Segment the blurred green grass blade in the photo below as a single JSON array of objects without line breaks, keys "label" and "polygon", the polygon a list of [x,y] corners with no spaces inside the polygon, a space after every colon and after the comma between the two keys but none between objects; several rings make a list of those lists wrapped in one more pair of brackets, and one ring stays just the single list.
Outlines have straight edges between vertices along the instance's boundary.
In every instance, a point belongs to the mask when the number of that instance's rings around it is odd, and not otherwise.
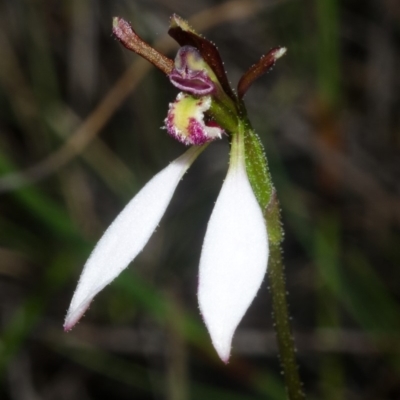
[{"label": "blurred green grass blade", "polygon": [[400,328],[400,310],[395,300],[388,292],[382,280],[376,272],[373,267],[362,253],[355,249],[351,249],[347,254],[346,260],[349,267],[348,271],[351,281],[356,283],[354,286],[354,290],[350,292],[349,296],[363,325],[371,331],[379,333],[380,332],[399,332]]},{"label": "blurred green grass blade", "polygon": [[[323,273],[329,288],[352,316],[365,330],[373,332],[398,331],[400,323],[400,311],[394,298],[389,295],[381,278],[374,272],[374,268],[362,254],[354,249],[344,248],[345,254],[346,270],[340,265],[336,268],[329,264]],[[297,235],[296,237],[310,257],[314,260],[313,234],[311,229],[313,225],[309,213],[293,185],[290,182],[284,167],[276,150],[274,152],[274,144],[270,141],[267,147],[271,155],[270,160],[271,170],[275,171],[274,179],[278,190],[278,196],[282,201],[284,218]],[[324,250],[330,253],[330,245],[322,238]],[[319,235],[323,238],[325,233],[317,231],[314,235]]]},{"label": "blurred green grass blade", "polygon": [[374,271],[372,267],[364,256],[355,250],[351,250],[347,252],[346,263],[348,267],[345,274],[339,264],[335,265],[332,261],[336,255],[333,254],[335,247],[334,241],[325,234],[324,228],[320,228],[316,233],[319,242],[320,250],[320,254],[324,254],[324,266],[320,268],[324,281],[327,286],[346,307],[346,308],[364,329],[370,332],[381,333],[393,331],[398,331],[400,327],[400,311],[394,299],[388,294],[384,284],[380,278]]},{"label": "blurred green grass blade", "polygon": [[[164,324],[171,313],[170,310],[173,305],[168,297],[158,291],[136,273],[133,271],[128,271],[132,273],[126,273],[116,279],[115,283],[114,283],[118,290],[124,291],[127,295],[132,297],[132,301],[140,305],[148,311],[159,322]],[[208,336],[205,327],[200,323],[200,319],[190,315],[186,312],[181,322],[180,328],[185,338],[191,342],[200,345],[204,345]]]},{"label": "blurred green grass blade", "polygon": [[329,106],[334,107],[339,103],[340,97],[340,87],[339,46],[339,2],[336,0],[315,0],[314,4],[316,8],[318,33],[317,34],[317,69],[319,92],[323,99]]},{"label": "blurred green grass blade", "polygon": [[273,374],[269,371],[259,371],[251,377],[252,386],[262,394],[264,394],[268,399],[273,400],[281,400],[286,398],[286,390],[282,379]]},{"label": "blurred green grass blade", "polygon": [[[2,378],[8,363],[22,345],[24,341],[35,326],[49,301],[52,297],[63,285],[70,275],[76,262],[75,258],[71,258],[71,253],[60,253],[52,264],[48,266],[46,273],[39,287],[34,294],[24,301],[18,308],[3,331],[0,337],[0,380]],[[62,329],[60,321],[60,330]]]},{"label": "blurred green grass blade", "polygon": [[25,2],[27,6],[27,23],[30,34],[27,38],[27,49],[29,53],[28,65],[30,69],[33,86],[32,88],[39,102],[40,106],[44,107],[51,106],[55,99],[61,98],[61,92],[59,86],[59,79],[57,76],[52,54],[50,40],[50,32],[45,30],[48,25],[46,22],[45,3],[40,3],[34,4],[30,2]]},{"label": "blurred green grass blade", "polygon": [[[45,225],[49,228],[52,233],[72,239],[83,240],[77,229],[73,226],[66,213],[54,202],[44,195],[36,188],[28,186],[11,192],[11,194],[16,199],[29,211]],[[12,173],[15,169],[14,165],[11,162],[4,154],[0,152],[0,175]]]},{"label": "blurred green grass blade", "polygon": [[[123,359],[109,354],[97,349],[82,348],[78,350],[58,346],[54,349],[65,357],[89,369],[114,380],[136,388],[145,392],[155,392],[159,394],[164,394],[166,385],[165,378],[163,374],[151,371],[151,381],[149,378],[149,372],[146,368],[129,361]],[[190,399],[197,400],[211,399],[226,400],[256,400],[261,398],[248,395],[235,393],[228,389],[221,389],[191,381],[190,386],[191,392]]]},{"label": "blurred green grass blade", "polygon": [[[326,215],[324,216],[320,216],[315,232],[315,253],[314,258],[323,287],[326,286],[338,296],[343,288],[343,279],[340,270],[340,264],[338,259],[339,253],[339,230],[338,221],[333,215]],[[329,325],[337,323],[337,316],[330,316],[324,315],[325,322]]]},{"label": "blurred green grass blade", "polygon": [[[165,324],[167,320],[172,313],[171,309],[174,307],[167,296],[159,292],[134,272],[130,274],[125,274],[114,282],[119,291],[124,291],[127,295],[132,296],[132,302],[139,304],[152,314],[153,317],[160,323]],[[207,352],[212,358],[215,354],[210,342],[208,334],[204,326],[200,321],[200,316],[196,317],[187,312],[182,315],[181,322],[174,320],[177,324],[176,328],[181,330],[182,334],[186,340],[200,348],[203,352]],[[282,381],[268,371],[258,372],[250,378],[252,385],[260,394],[267,395],[269,399],[279,400],[285,397],[285,390]]]},{"label": "blurred green grass blade", "polygon": [[[339,278],[336,272],[340,270],[340,255],[342,251],[340,240],[340,219],[332,212],[323,212],[317,218],[317,228],[314,236],[315,248],[314,260],[318,272],[316,293],[317,295],[317,318],[318,328],[340,331],[340,310],[338,304],[337,294],[325,289],[331,281],[336,287],[340,287]],[[326,354],[321,359],[320,370],[320,385],[323,398],[327,400],[340,400],[345,398],[343,389],[344,385],[344,373],[342,360],[340,354]],[[338,338],[332,337],[331,340],[338,340]]]},{"label": "blurred green grass blade", "polygon": [[337,400],[346,399],[345,392],[345,374],[342,361],[338,354],[330,354],[322,357],[321,362],[320,373],[320,383],[323,400]]},{"label": "blurred green grass blade", "polygon": [[[80,349],[78,350],[65,348],[58,346],[54,349],[61,353],[66,357],[90,369],[117,381],[136,388],[145,392],[155,392],[159,394],[165,394],[166,383],[163,375],[154,371],[150,372],[152,377],[150,382],[148,369],[135,364],[115,356],[112,356],[99,350]],[[260,400],[260,397],[238,394],[228,389],[220,389],[207,385],[194,382],[190,382],[190,399],[197,400]]]},{"label": "blurred green grass blade", "polygon": [[98,349],[78,349],[67,348],[58,345],[53,348],[65,357],[89,369],[109,378],[144,391],[147,392],[152,390],[148,374],[145,368],[139,366],[133,363],[108,354]]},{"label": "blurred green grass blade", "polygon": [[0,215],[0,240],[1,246],[16,248],[20,251],[22,251],[25,255],[35,253],[41,248],[42,243],[40,239],[25,227],[24,227],[9,220]]},{"label": "blurred green grass blade", "polygon": [[[346,263],[347,267],[344,273],[342,264],[335,266],[326,258],[323,269],[321,269],[322,277],[328,288],[339,300],[358,323],[366,330],[372,333],[383,333],[398,330],[400,327],[400,311],[394,299],[388,293],[380,277],[375,273],[373,268],[363,255],[353,249],[346,249],[347,254],[346,259]],[[327,239],[323,231],[319,229],[316,234],[319,238],[321,248],[320,251],[330,255],[333,246],[332,242]]]},{"label": "blurred green grass blade", "polygon": [[[250,395],[238,394],[230,389],[222,389],[204,385],[204,384],[201,385],[197,383],[192,383],[192,394],[191,398],[194,400],[202,400],[206,399],[219,400],[251,400],[262,399],[259,397],[252,396]],[[268,398],[273,399],[273,396]]]}]

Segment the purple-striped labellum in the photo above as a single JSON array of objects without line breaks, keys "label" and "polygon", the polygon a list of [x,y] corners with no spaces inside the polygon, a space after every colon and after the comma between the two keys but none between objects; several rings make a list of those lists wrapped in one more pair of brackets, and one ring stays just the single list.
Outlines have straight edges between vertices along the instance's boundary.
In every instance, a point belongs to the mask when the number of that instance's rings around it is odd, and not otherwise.
[{"label": "purple-striped labellum", "polygon": [[215,88],[212,78],[216,79],[215,75],[205,62],[198,50],[190,46],[182,46],[176,55],[174,67],[169,76],[171,83],[182,91],[196,95],[206,95],[212,93]]}]

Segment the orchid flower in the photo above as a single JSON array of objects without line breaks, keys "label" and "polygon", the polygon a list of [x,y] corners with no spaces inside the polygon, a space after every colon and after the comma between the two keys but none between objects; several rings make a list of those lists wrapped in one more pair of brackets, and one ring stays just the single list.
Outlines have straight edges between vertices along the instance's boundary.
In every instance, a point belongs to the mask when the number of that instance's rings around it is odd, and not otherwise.
[{"label": "orchid flower", "polygon": [[253,134],[245,112],[243,97],[252,82],[271,67],[285,52],[284,48],[273,49],[256,64],[247,71],[239,82],[237,96],[230,87],[219,53],[213,44],[199,35],[181,18],[175,15],[171,19],[170,34],[181,46],[174,61],[162,55],[138,37],[129,24],[120,18],[113,18],[113,33],[124,46],[140,54],[166,73],[172,84],[181,90],[174,102],[170,104],[165,124],[168,134],[190,148],[185,153],[152,178],[128,204],[109,227],[99,241],[84,267],[66,317],[64,328],[69,331],[84,314],[94,297],[123,271],[145,246],[164,214],[178,184],[189,167],[210,142],[225,137],[230,139],[231,147],[229,168],[208,224],[201,254],[198,290],[199,307],[213,344],[220,358],[226,363],[229,359],[233,335],[240,321],[256,295],[265,275],[269,254],[268,235],[261,194],[267,192],[268,204],[272,198],[272,184],[262,190],[248,178],[253,176],[258,168],[266,170],[266,164],[258,164],[257,156],[262,150],[260,143]]}]

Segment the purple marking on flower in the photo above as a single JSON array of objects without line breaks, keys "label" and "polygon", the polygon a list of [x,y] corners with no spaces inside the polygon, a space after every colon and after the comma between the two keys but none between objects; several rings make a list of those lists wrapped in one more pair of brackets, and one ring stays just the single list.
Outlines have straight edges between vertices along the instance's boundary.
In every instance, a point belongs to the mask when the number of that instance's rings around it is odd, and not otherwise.
[{"label": "purple marking on flower", "polygon": [[176,55],[174,67],[169,76],[171,83],[182,91],[196,95],[204,95],[212,93],[215,89],[215,85],[210,76],[211,70],[208,69],[206,64],[196,48],[189,46],[182,46]]},{"label": "purple marking on flower", "polygon": [[204,95],[212,93],[215,89],[214,85],[205,72],[201,71],[195,72],[185,69],[184,72],[178,71],[175,67],[169,76],[171,83],[178,88],[183,91],[196,95]]},{"label": "purple marking on flower", "polygon": [[204,113],[211,107],[211,96],[206,96],[199,99],[187,94],[180,92],[175,102],[170,104],[168,114],[165,123],[167,131],[173,138],[186,145],[201,145],[221,137],[224,131],[215,121],[204,121]]},{"label": "purple marking on flower", "polygon": [[167,117],[164,122],[165,122],[167,131],[170,135],[171,136],[178,141],[186,145],[191,145],[191,143],[188,139],[183,133],[183,132],[176,127],[174,119],[175,119],[175,116],[173,104],[170,104],[169,112],[168,113]]},{"label": "purple marking on flower", "polygon": [[189,121],[188,127],[188,131],[190,136],[190,139],[193,145],[200,145],[204,144],[209,141],[214,139],[207,136],[207,130],[205,127],[204,123],[202,123],[198,121],[194,118],[190,118]]},{"label": "purple marking on flower", "polygon": [[213,120],[208,121],[206,122],[206,126],[212,128],[218,128],[223,129]]}]

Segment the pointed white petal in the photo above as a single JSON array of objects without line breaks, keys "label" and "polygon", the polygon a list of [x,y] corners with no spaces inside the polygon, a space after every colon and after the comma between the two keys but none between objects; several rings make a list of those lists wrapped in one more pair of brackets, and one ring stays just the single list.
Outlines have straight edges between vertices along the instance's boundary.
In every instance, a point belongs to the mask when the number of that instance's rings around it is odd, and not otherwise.
[{"label": "pointed white petal", "polygon": [[198,296],[200,309],[214,346],[221,359],[226,363],[229,359],[233,334],[236,328],[255,296],[264,278],[268,260],[268,241],[266,227],[262,213],[249,182],[245,169],[243,144],[238,144],[232,147],[231,164],[225,181],[223,185],[210,219],[204,241],[200,264]]},{"label": "pointed white petal", "polygon": [[152,178],[128,204],[109,227],[100,240],[85,265],[69,308],[64,326],[65,331],[71,329],[86,311],[95,295],[120,274],[144,247],[159,223],[168,205],[179,182],[188,168],[205,147],[193,147]]}]

